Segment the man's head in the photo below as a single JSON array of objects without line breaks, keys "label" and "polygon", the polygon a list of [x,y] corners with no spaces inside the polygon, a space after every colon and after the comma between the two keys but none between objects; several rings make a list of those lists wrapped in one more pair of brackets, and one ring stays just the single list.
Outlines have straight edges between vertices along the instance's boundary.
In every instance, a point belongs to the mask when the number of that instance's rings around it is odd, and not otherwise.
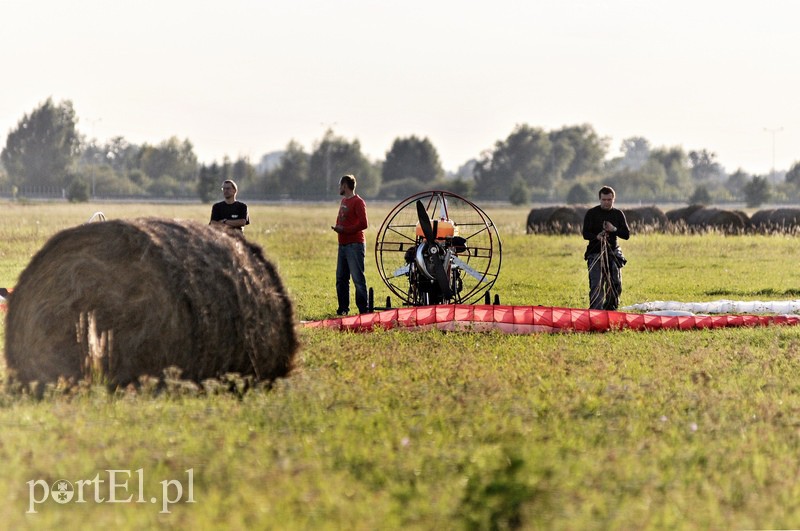
[{"label": "man's head", "polygon": [[235,182],[231,180],[225,180],[222,185],[222,189],[225,200],[235,200],[236,196],[238,192],[238,188]]},{"label": "man's head", "polygon": [[349,174],[343,176],[340,180],[340,189],[339,191],[340,195],[347,195],[348,192],[354,192],[356,187],[356,180],[355,175]]},{"label": "man's head", "polygon": [[609,210],[613,207],[615,198],[615,192],[612,187],[607,186],[603,186],[599,191],[600,206],[604,210]]}]

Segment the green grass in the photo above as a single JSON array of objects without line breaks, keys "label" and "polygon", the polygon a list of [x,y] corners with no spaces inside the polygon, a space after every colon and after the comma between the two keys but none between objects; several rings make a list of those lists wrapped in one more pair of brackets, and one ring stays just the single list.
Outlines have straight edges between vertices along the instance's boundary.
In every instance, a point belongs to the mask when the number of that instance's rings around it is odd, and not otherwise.
[{"label": "green grass", "polygon": [[[486,334],[392,331],[358,334],[302,329],[297,371],[270,390],[258,389],[239,397],[210,388],[204,394],[175,382],[167,393],[109,394],[95,386],[66,392],[50,389],[41,402],[10,392],[0,393],[0,499],[5,500],[3,528],[52,528],[56,526],[291,529],[462,528],[634,529],[647,528],[797,528],[800,522],[800,328],[776,328],[515,336]],[[623,247],[630,263],[624,269],[623,305],[654,300],[776,299],[797,298],[800,283],[794,270],[800,250],[791,236],[634,235]],[[329,228],[338,207],[335,200],[325,205],[253,206],[246,236],[260,243],[276,264],[295,304],[297,320],[327,318],[334,312],[335,235]],[[587,286],[581,237],[524,235],[525,209],[483,207],[498,225],[503,244],[503,266],[496,287],[503,303],[586,307]],[[0,285],[12,286],[32,256],[55,231],[86,221],[96,209],[115,219],[151,214],[207,221],[209,207],[201,205],[102,205],[5,205],[0,216]],[[42,503],[29,515],[29,480],[107,478],[106,469],[143,470],[144,494],[159,497],[164,479],[187,481],[186,469],[193,469],[194,504],[176,503],[163,515],[160,503]],[[387,294],[377,275],[372,248],[379,224],[393,204],[369,204],[367,277],[379,297]],[[138,495],[135,475],[117,498]]]}]

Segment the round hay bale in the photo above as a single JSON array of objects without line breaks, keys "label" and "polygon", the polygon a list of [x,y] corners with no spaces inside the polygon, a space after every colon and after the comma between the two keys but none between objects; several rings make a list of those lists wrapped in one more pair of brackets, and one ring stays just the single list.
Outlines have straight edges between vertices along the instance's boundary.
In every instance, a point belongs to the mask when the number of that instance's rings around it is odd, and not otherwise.
[{"label": "round hay bale", "polygon": [[98,375],[112,387],[135,383],[144,375],[160,377],[165,369],[176,365],[184,378],[198,382],[232,372],[269,381],[288,375],[298,346],[291,303],[274,266],[268,261],[260,247],[245,240],[241,234],[232,234],[196,222],[150,218],[89,223],[57,233],[43,246],[23,272],[7,306],[5,351],[6,363],[12,377],[24,382],[55,382],[61,377],[74,381]]},{"label": "round hay bale", "polygon": [[640,227],[651,227],[656,228],[666,226],[669,220],[662,210],[655,206],[642,206],[628,209],[624,211],[629,226]]},{"label": "round hay bale", "polygon": [[683,221],[688,223],[688,218],[694,213],[704,208],[702,205],[691,205],[686,207],[672,210],[669,211],[665,214],[669,222],[675,223]]},{"label": "round hay bale", "polygon": [[528,215],[526,227],[526,232],[530,234],[547,230],[548,223],[551,215],[558,207],[556,206],[546,206],[548,207],[533,208]]},{"label": "round hay bale", "polygon": [[714,208],[704,208],[696,211],[688,217],[687,223],[690,227],[698,229],[718,229],[728,233],[738,233],[744,231],[745,227],[745,222],[740,215],[732,211]]},{"label": "round hay bale", "polygon": [[749,216],[746,212],[739,210],[733,210],[732,212],[738,217],[739,217],[745,230],[749,230],[751,226],[751,221]]},{"label": "round hay bale", "polygon": [[549,206],[547,207],[535,208],[530,211],[528,216],[526,232],[529,234],[537,232],[550,234],[557,233],[563,234],[572,233],[577,233],[581,231],[585,211],[582,207],[562,206]]},{"label": "round hay bale", "polygon": [[552,232],[563,234],[580,233],[582,229],[583,218],[576,209],[570,206],[559,206],[551,214],[548,224]]},{"label": "round hay bale", "polygon": [[773,227],[780,227],[785,230],[790,230],[800,225],[800,209],[796,208],[780,208],[771,213],[770,220]]},{"label": "round hay bale", "polygon": [[751,226],[756,230],[765,229],[770,227],[772,214],[775,212],[775,209],[763,209],[754,213],[750,219]]}]

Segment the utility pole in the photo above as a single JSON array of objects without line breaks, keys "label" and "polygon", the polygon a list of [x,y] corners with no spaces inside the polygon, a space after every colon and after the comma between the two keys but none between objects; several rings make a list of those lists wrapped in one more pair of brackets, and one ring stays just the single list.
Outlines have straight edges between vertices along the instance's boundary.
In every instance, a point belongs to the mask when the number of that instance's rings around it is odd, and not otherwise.
[{"label": "utility pole", "polygon": [[772,134],[772,163],[771,170],[770,181],[774,182],[775,178],[775,155],[776,133],[783,131],[783,127],[776,128],[772,129],[764,127],[764,131]]},{"label": "utility pole", "polygon": [[[331,147],[329,138],[326,145],[325,158],[325,172],[326,192],[330,193],[332,190],[331,176],[330,159],[330,151]],[[326,123],[322,122],[320,125],[324,126],[326,130],[323,138],[323,142],[325,142],[329,132],[333,133],[333,128],[338,122]]]},{"label": "utility pole", "polygon": [[[91,175],[91,198],[95,200],[95,177],[97,158],[96,160],[96,154],[92,158],[91,169],[90,167]],[[90,142],[96,146],[96,140],[97,140],[94,136],[94,132],[95,126],[98,122],[102,121],[102,118],[92,119],[86,121],[90,124],[90,129],[92,136]]]}]

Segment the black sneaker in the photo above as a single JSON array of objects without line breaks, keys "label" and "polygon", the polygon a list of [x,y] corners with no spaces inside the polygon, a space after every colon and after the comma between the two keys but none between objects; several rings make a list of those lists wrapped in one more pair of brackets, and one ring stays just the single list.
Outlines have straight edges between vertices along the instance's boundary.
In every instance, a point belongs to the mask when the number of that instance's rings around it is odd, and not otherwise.
[{"label": "black sneaker", "polygon": [[344,316],[348,314],[349,313],[349,309],[337,309],[336,311],[336,315],[339,316]]}]

